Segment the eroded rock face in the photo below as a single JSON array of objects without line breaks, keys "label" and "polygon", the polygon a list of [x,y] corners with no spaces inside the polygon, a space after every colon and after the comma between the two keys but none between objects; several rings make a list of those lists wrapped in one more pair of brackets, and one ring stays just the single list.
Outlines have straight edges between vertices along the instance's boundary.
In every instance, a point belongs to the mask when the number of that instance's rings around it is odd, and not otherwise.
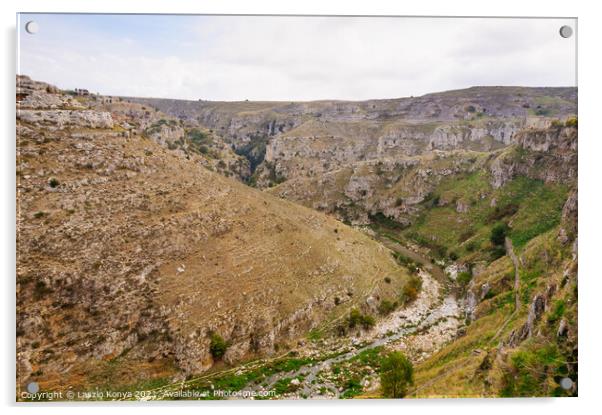
[{"label": "eroded rock face", "polygon": [[96,128],[113,128],[113,121],[110,113],[106,112],[99,112],[91,110],[18,110],[16,118],[28,123],[48,126],[51,129],[63,129],[67,127]]},{"label": "eroded rock face", "polygon": [[529,308],[529,311],[527,319],[527,326],[528,336],[533,336],[533,329],[535,321],[540,318],[544,311],[546,307],[546,298],[542,295],[536,295],[533,299]]},{"label": "eroded rock face", "polygon": [[46,83],[31,80],[28,76],[18,75],[17,77],[16,94],[17,108],[25,108],[38,109],[51,108],[55,109],[63,107],[68,104],[76,105],[74,100],[70,97],[65,96],[55,87]]},{"label": "eroded rock face", "polygon": [[73,97],[63,93],[55,87],[46,83],[35,81],[26,76],[18,76],[16,89],[17,99],[17,119],[30,124],[43,125],[50,130],[69,128],[99,128],[108,129],[113,128],[113,121],[110,113],[89,110],[85,110],[86,106],[82,104]]},{"label": "eroded rock face", "polygon": [[556,332],[557,337],[563,337],[567,336],[569,328],[569,326],[568,322],[566,318],[562,318],[558,326],[557,333]]},{"label": "eroded rock face", "polygon": [[[416,214],[423,208],[422,204],[432,193],[436,186],[448,177],[458,174],[474,172],[484,168],[485,158],[475,158],[472,153],[446,152],[434,151],[431,156],[422,158],[411,157],[393,158],[355,163],[317,177],[295,177],[270,190],[274,194],[334,215],[355,225],[369,224],[375,216],[383,215],[401,224],[409,224]],[[470,202],[465,200],[455,200],[455,208],[466,214],[470,209]],[[452,202],[442,197],[437,201],[441,206]]]},{"label": "eroded rock face", "polygon": [[574,127],[550,126],[543,129],[526,129],[517,134],[515,138],[518,145],[524,149],[536,152],[544,152],[548,153],[552,151],[559,155],[567,153],[573,153],[577,151],[577,129]]},{"label": "eroded rock face", "polygon": [[492,176],[491,183],[495,188],[499,188],[518,175],[553,183],[562,183],[576,180],[577,174],[577,129],[572,127],[553,126],[542,130],[536,129],[526,129],[515,135],[516,146],[498,156],[490,165],[490,171]]},{"label": "eroded rock face", "polygon": [[[265,162],[259,165],[256,184],[260,187],[267,187],[295,177],[315,177],[351,164],[365,161],[393,159],[424,154],[434,150],[449,151],[463,149],[491,151],[513,144],[519,131],[525,127],[548,128],[551,118],[531,116],[530,108],[543,109],[561,119],[576,113],[576,88],[539,88],[479,87],[464,90],[430,94],[418,97],[358,102],[332,101],[300,102],[242,102],[226,103],[202,101],[197,102],[160,99],[135,99],[184,120],[197,119],[204,125],[224,134],[227,142],[239,149],[252,143],[265,141]],[[545,109],[537,102],[544,96],[555,97]]]},{"label": "eroded rock face", "polygon": [[550,301],[553,297],[556,291],[556,285],[549,285],[543,293],[536,294],[529,305],[529,309],[526,322],[522,326],[511,333],[508,339],[507,344],[512,347],[515,347],[528,338],[533,336],[535,333],[535,328],[541,317],[548,308]]},{"label": "eroded rock face", "polygon": [[578,190],[572,190],[563,207],[561,221],[561,225],[558,234],[558,239],[562,244],[566,244],[572,240],[576,240],[578,221],[577,214],[578,216]]},{"label": "eroded rock face", "polygon": [[177,141],[182,139],[185,133],[184,128],[178,125],[161,125],[155,130],[149,133],[149,136],[158,143],[165,146],[170,145]]}]

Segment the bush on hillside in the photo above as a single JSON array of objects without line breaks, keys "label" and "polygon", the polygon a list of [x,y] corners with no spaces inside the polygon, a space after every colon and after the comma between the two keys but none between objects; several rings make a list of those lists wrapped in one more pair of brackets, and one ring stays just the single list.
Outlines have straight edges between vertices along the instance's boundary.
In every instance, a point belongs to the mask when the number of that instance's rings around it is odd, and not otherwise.
[{"label": "bush on hillside", "polygon": [[221,359],[224,355],[228,347],[227,343],[219,334],[213,333],[211,334],[210,347],[210,353],[214,359]]},{"label": "bush on hillside", "polygon": [[493,226],[491,230],[490,240],[494,246],[503,246],[509,229],[506,223],[501,222]]}]

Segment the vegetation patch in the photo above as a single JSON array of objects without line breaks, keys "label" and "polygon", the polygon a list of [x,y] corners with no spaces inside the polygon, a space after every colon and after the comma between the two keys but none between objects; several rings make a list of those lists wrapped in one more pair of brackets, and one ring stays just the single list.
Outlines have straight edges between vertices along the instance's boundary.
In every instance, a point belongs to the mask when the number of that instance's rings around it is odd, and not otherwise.
[{"label": "vegetation patch", "polygon": [[562,355],[557,346],[553,343],[546,344],[532,344],[522,350],[516,352],[511,356],[510,365],[503,375],[503,386],[500,396],[507,397],[565,396],[570,396],[573,392],[562,389],[559,383],[561,379],[569,375],[569,369],[566,356]]},{"label": "vegetation patch", "polygon": [[422,287],[422,279],[414,274],[409,280],[404,287],[400,296],[400,300],[402,304],[408,304],[416,300],[420,291]]},{"label": "vegetation patch", "polygon": [[380,371],[381,388],[384,397],[391,398],[402,398],[406,396],[409,386],[413,385],[414,381],[414,372],[412,364],[404,354],[398,351],[394,351],[389,353],[382,361]]},{"label": "vegetation patch", "polygon": [[217,333],[212,333],[210,340],[210,352],[214,359],[218,360],[222,358],[227,350],[228,346],[227,342]]},{"label": "vegetation patch", "polygon": [[[443,181],[423,204],[424,209],[409,227],[401,232],[403,236],[430,250],[433,256],[444,259],[456,256],[460,259],[469,255],[473,260],[485,260],[492,261],[506,254],[503,240],[507,235],[517,249],[524,247],[533,238],[557,226],[560,222],[563,206],[568,194],[568,186],[561,184],[546,184],[542,181],[525,177],[517,177],[498,189],[491,188],[486,173],[479,172],[460,177],[452,177]],[[459,212],[455,209],[456,200],[462,200],[470,205],[469,211]]]}]

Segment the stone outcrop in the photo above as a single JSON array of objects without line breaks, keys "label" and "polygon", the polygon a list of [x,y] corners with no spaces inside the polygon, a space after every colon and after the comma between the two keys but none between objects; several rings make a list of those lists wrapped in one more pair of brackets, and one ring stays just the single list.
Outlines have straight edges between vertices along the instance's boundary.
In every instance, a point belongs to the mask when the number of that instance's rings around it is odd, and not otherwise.
[{"label": "stone outcrop", "polygon": [[533,336],[535,333],[535,328],[541,317],[548,308],[551,300],[556,291],[556,285],[549,285],[545,291],[534,296],[529,306],[526,322],[517,329],[512,331],[506,343],[511,347],[515,347],[528,338]]},{"label": "stone outcrop", "polygon": [[147,133],[150,138],[154,140],[158,143],[165,146],[173,145],[177,141],[184,139],[185,131],[183,127],[179,125],[162,124],[154,128],[147,129]]},{"label": "stone outcrop", "polygon": [[87,107],[73,97],[63,93],[55,87],[43,82],[34,81],[26,76],[18,76],[16,89],[17,119],[30,124],[44,125],[50,130],[69,128],[97,128],[108,129],[113,128],[113,120],[110,113],[90,110],[86,110]]},{"label": "stone outcrop", "polygon": [[516,146],[510,148],[495,159],[491,164],[490,171],[492,176],[491,183],[495,188],[499,188],[510,180],[519,175],[554,183],[563,183],[576,181],[577,173],[577,127],[552,126],[545,129],[526,129],[515,135]]},{"label": "stone outcrop", "polygon": [[578,223],[578,193],[577,189],[573,189],[563,207],[560,228],[558,234],[558,239],[562,244],[566,244],[571,241],[576,240]]},{"label": "stone outcrop", "polygon": [[28,123],[35,124],[46,125],[50,130],[55,129],[59,129],[79,127],[82,128],[113,128],[113,121],[110,113],[106,112],[99,112],[91,110],[17,110],[17,119],[21,120]]}]

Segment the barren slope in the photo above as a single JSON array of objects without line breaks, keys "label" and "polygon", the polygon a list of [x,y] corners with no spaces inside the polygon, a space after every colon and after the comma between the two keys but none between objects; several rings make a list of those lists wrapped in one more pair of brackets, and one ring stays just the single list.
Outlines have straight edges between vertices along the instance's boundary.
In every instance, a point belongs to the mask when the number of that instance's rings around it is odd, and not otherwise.
[{"label": "barren slope", "polygon": [[[17,118],[17,188],[18,194],[17,277],[18,385],[36,379],[44,389],[60,389],[69,385],[94,385],[118,380],[133,383],[141,378],[204,371],[214,363],[209,350],[211,333],[217,333],[230,343],[224,359],[229,362],[286,349],[313,327],[345,314],[353,306],[370,312],[377,299],[396,296],[405,282],[405,271],[396,265],[389,251],[366,236],[325,215],[256,190],[202,168],[195,155],[183,156],[139,135],[124,136],[114,123],[111,114],[73,107],[73,101],[52,87],[23,80]],[[46,99],[57,101],[52,106],[41,103]]]}]

